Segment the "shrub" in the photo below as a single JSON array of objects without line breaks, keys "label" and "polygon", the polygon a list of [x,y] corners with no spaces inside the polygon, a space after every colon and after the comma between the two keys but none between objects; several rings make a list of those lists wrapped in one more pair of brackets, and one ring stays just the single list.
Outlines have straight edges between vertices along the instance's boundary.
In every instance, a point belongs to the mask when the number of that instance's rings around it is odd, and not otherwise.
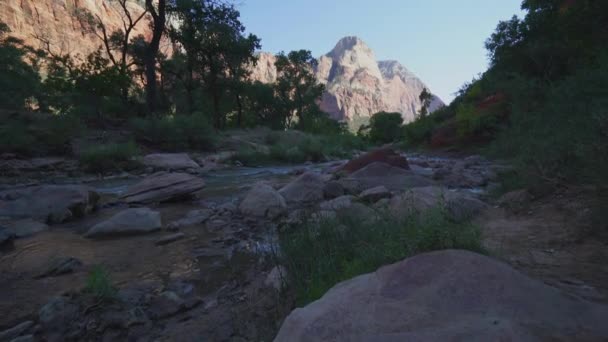
[{"label": "shrub", "polygon": [[108,272],[101,266],[97,265],[92,269],[87,278],[86,284],[85,291],[93,295],[97,299],[101,301],[108,301],[114,299],[116,295],[116,289],[112,285],[109,276]]},{"label": "shrub", "polygon": [[402,129],[403,119],[400,113],[394,113],[380,112],[373,115],[370,120],[369,129],[369,137],[372,142],[377,143],[387,143],[394,142],[401,139],[402,135]]},{"label": "shrub", "polygon": [[207,119],[203,114],[196,114],[189,115],[183,115],[167,116],[159,118],[147,119],[135,119],[130,122],[138,141],[155,146],[162,149],[170,151],[175,151],[187,149],[212,150],[215,146],[216,134]]},{"label": "shrub", "polygon": [[412,216],[405,220],[397,220],[388,215],[381,213],[381,219],[374,222],[361,222],[348,217],[344,217],[316,222],[308,222],[280,234],[281,261],[288,269],[296,294],[298,305],[303,305],[319,298],[329,289],[337,283],[361,274],[371,272],[383,265],[393,263],[421,252],[454,248],[483,252],[479,230],[471,224],[457,224],[447,219],[442,210],[438,208],[421,215]]},{"label": "shrub", "polygon": [[125,169],[131,169],[136,167],[140,164],[133,159],[140,153],[138,147],[132,142],[126,143],[115,143],[91,147],[80,154],[80,162],[87,172],[104,172]]}]

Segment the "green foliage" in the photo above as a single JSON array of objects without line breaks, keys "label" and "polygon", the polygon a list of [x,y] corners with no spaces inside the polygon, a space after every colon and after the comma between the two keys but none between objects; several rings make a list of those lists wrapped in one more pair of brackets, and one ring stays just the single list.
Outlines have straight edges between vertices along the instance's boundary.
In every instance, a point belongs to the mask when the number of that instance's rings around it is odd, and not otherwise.
[{"label": "green foliage", "polygon": [[146,144],[169,151],[177,151],[186,149],[207,150],[212,150],[215,146],[216,134],[204,114],[198,113],[190,115],[177,115],[146,119],[142,118],[133,119],[130,124],[134,132],[136,139],[142,143]]},{"label": "green foliage", "polygon": [[104,301],[109,301],[113,300],[116,296],[117,292],[115,288],[113,287],[107,271],[104,267],[98,265],[93,267],[89,274],[87,278],[85,290],[87,292],[94,296],[97,300]]},{"label": "green foliage", "polygon": [[373,115],[370,120],[369,131],[369,139],[374,143],[387,143],[394,142],[402,138],[402,129],[403,119],[400,113],[394,113],[380,112]]},{"label": "green foliage", "polygon": [[115,143],[95,146],[87,149],[80,154],[80,164],[89,172],[101,173],[111,171],[130,169],[137,167],[139,164],[134,159],[139,153],[138,147],[132,142],[126,143]]},{"label": "green foliage", "polygon": [[280,234],[280,245],[282,253],[282,264],[287,266],[295,290],[298,305],[304,305],[319,298],[329,289],[337,283],[358,275],[371,272],[384,265],[396,262],[419,253],[436,250],[455,248],[483,252],[479,230],[470,224],[456,224],[447,219],[440,208],[418,216],[412,216],[405,220],[397,220],[384,213],[379,213],[380,218],[375,222],[357,220],[347,216],[319,222],[308,222]]}]

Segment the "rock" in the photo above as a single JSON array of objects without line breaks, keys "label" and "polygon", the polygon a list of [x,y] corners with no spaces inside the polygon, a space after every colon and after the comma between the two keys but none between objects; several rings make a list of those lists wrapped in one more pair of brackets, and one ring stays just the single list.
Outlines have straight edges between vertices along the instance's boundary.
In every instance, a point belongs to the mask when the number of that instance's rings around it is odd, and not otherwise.
[{"label": "rock", "polygon": [[184,238],[185,234],[180,232],[180,233],[171,234],[163,237],[159,239],[155,242],[155,245],[159,246],[168,244]]},{"label": "rock", "polygon": [[274,290],[281,291],[285,287],[287,275],[287,271],[284,267],[279,265],[272,268],[265,280],[263,284],[269,287],[276,289]]},{"label": "rock", "polygon": [[179,295],[172,291],[165,291],[151,301],[150,305],[148,310],[152,318],[158,319],[170,317],[180,312],[191,309],[201,302],[200,298],[193,298],[186,300],[182,299]]},{"label": "rock", "polygon": [[0,341],[9,341],[14,339],[18,337],[28,331],[34,326],[34,322],[32,321],[25,321],[9,329],[0,332]]},{"label": "rock", "polygon": [[381,185],[364,191],[358,196],[362,199],[361,200],[365,202],[374,203],[384,198],[390,198],[391,194],[389,190],[384,186]]},{"label": "rock", "polygon": [[350,206],[337,210],[337,216],[342,222],[358,224],[359,223],[368,224],[372,223],[378,219],[378,215],[376,211],[361,203],[354,202]]},{"label": "rock", "polygon": [[92,238],[106,237],[126,235],[144,234],[160,230],[162,226],[160,213],[147,208],[130,208],[116,214],[109,219],[94,226],[85,234],[85,237]]},{"label": "rock", "polygon": [[393,150],[389,148],[380,148],[364,154],[346,163],[340,170],[341,172],[352,173],[362,169],[371,164],[379,162],[383,163],[406,170],[409,170],[409,166],[406,158],[398,154]]},{"label": "rock", "polygon": [[344,195],[344,188],[339,182],[335,181],[329,181],[324,185],[323,190],[323,194],[325,199],[331,199]]},{"label": "rock", "polygon": [[258,217],[263,217],[273,219],[285,213],[287,208],[286,202],[282,195],[269,185],[261,183],[257,183],[251,188],[239,206],[239,211],[243,214]]},{"label": "rock", "polygon": [[78,185],[43,185],[20,189],[0,191],[0,216],[15,218],[30,218],[39,221],[49,223],[60,223],[68,220],[74,217],[81,217],[95,209],[100,196],[90,188]]},{"label": "rock", "polygon": [[78,316],[78,306],[65,297],[54,297],[40,309],[38,315],[40,324],[47,330],[54,331],[56,330],[65,331],[73,320]]},{"label": "rock", "polygon": [[532,197],[530,193],[527,190],[523,189],[521,190],[517,190],[509,192],[503,195],[498,199],[497,203],[501,206],[513,209],[520,209],[524,207],[531,201]]},{"label": "rock", "polygon": [[403,218],[409,215],[424,212],[431,209],[444,207],[447,211],[448,217],[457,222],[466,221],[487,207],[485,203],[467,194],[448,190],[440,187],[422,187],[411,189],[403,194],[392,198],[389,207],[391,214],[398,218]]},{"label": "rock", "polygon": [[148,176],[138,183],[128,188],[125,193],[121,198],[128,203],[140,203],[145,204],[175,200],[187,197],[204,188],[204,183],[202,179],[198,177],[184,173],[166,173],[160,172]]},{"label": "rock", "polygon": [[29,334],[31,335],[26,335],[18,337],[10,341],[11,342],[34,342],[35,340],[34,335]]},{"label": "rock", "polygon": [[7,229],[3,227],[0,227],[0,249],[8,247],[12,245],[15,237],[15,234]]},{"label": "rock", "polygon": [[155,154],[149,154],[143,157],[141,161],[144,166],[151,167],[156,170],[177,171],[177,170],[196,169],[201,167],[185,153],[157,153]]},{"label": "rock", "polygon": [[344,195],[329,201],[326,201],[320,204],[320,209],[330,211],[334,211],[350,207],[351,206],[354,199],[354,197],[350,195]]},{"label": "rock", "polygon": [[608,305],[588,302],[568,296],[559,290],[524,275],[506,264],[488,257],[465,251],[447,250],[419,255],[379,269],[375,272],[359,276],[336,285],[320,299],[302,308],[295,309],[284,322],[276,338],[275,342],[322,341],[567,341],[598,341],[608,339],[608,326],[604,320],[608,315]]},{"label": "rock", "polygon": [[22,238],[31,236],[36,234],[40,232],[47,231],[50,227],[44,223],[39,222],[31,219],[22,219],[24,220],[13,221],[5,223],[7,232],[11,234],[17,238]]},{"label": "rock", "polygon": [[194,210],[187,213],[186,217],[172,222],[167,225],[167,230],[177,230],[181,228],[194,225],[201,224],[208,220],[212,213],[212,211],[208,209],[202,209],[200,210]]},{"label": "rock", "polygon": [[62,257],[51,261],[45,270],[39,275],[36,278],[52,277],[72,273],[81,268],[83,264],[80,260],[72,257]]},{"label": "rock", "polygon": [[339,182],[351,193],[358,194],[365,190],[379,186],[383,186],[390,191],[402,191],[414,187],[429,186],[435,183],[428,178],[417,175],[410,171],[384,163],[379,162],[375,162],[351,174],[347,177],[340,179]]},{"label": "rock", "polygon": [[310,172],[308,172],[303,174],[279,190],[279,192],[288,203],[300,204],[316,202],[322,200],[324,197],[324,183],[321,177],[317,174]]}]

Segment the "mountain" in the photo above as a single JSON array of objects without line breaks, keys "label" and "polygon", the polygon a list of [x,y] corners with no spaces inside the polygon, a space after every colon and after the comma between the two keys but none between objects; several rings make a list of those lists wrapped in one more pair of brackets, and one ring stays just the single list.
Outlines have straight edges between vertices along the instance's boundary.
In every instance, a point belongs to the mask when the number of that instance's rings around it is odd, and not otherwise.
[{"label": "mountain", "polygon": [[[406,122],[413,121],[416,113],[420,110],[421,106],[419,95],[426,86],[417,76],[396,61],[377,61],[373,51],[359,37],[343,37],[330,52],[320,57],[315,72],[318,80],[327,86],[320,104],[321,109],[331,114],[333,118],[350,122],[355,126],[368,120],[375,113],[382,111],[401,113]],[[276,70],[274,66],[274,56],[266,53],[261,53],[259,62],[253,71],[252,78],[270,84],[276,80]],[[431,104],[431,112],[445,105],[436,95]]]}]

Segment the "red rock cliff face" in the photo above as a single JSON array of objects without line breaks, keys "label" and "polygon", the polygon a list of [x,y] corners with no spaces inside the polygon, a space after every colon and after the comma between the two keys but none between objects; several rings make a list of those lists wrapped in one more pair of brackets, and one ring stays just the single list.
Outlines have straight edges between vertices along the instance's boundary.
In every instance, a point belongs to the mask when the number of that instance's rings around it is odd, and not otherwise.
[{"label": "red rock cliff face", "polygon": [[[318,65],[315,71],[319,82],[325,84],[327,91],[323,96],[320,105],[323,110],[331,114],[333,118],[350,122],[365,121],[374,114],[381,111],[398,112],[402,114],[405,122],[411,122],[422,106],[418,96],[426,86],[419,78],[396,61],[377,61],[373,52],[363,41],[356,37],[345,37],[338,42],[333,50],[318,59]],[[276,80],[276,70],[274,66],[274,56],[266,53],[260,53],[260,61],[253,71],[252,78],[270,84]],[[431,105],[431,111],[436,110],[445,104],[436,96]]]},{"label": "red rock cliff face", "polygon": [[[89,11],[95,16],[101,17],[110,32],[122,27],[122,13],[116,4],[106,0],[0,0],[0,20],[7,24],[11,30],[11,35],[22,39],[31,46],[41,47],[40,42],[36,37],[41,37],[50,41],[53,51],[80,55],[85,56],[94,51],[101,45],[101,41],[96,37],[85,33],[75,15],[76,9],[85,9]],[[142,34],[147,37],[149,33],[147,20],[142,20],[134,30],[132,37]],[[134,0],[129,3],[130,12],[136,17],[144,10],[138,1]]]}]

